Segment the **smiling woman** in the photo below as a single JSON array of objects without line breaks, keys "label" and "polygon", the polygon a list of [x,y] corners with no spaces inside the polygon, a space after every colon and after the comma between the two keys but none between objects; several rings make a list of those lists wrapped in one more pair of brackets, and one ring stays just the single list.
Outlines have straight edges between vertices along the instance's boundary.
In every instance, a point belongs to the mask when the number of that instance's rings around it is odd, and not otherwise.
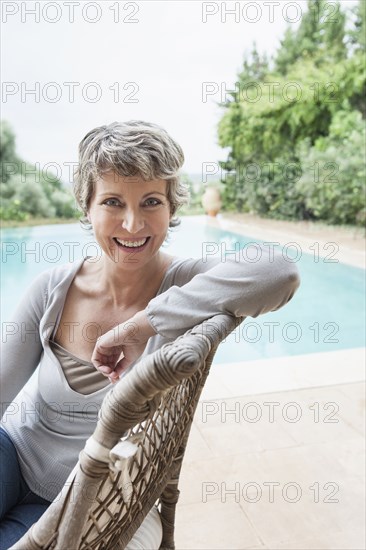
[{"label": "smiling woman", "polygon": [[[121,262],[123,268],[128,268],[133,263],[138,263],[141,269],[151,260],[158,261],[157,253],[165,239],[167,234],[171,217],[170,206],[166,190],[167,182],[163,180],[154,180],[147,182],[140,177],[124,177],[114,173],[110,173],[97,180],[88,211],[87,217],[93,227],[96,238],[100,243],[106,255],[111,257],[113,262]],[[145,255],[137,257],[135,262],[129,261],[135,258],[135,254],[145,251]]]},{"label": "smiling woman", "polygon": [[181,182],[178,173],[184,162],[184,155],[180,146],[169,136],[167,132],[158,126],[150,123],[138,121],[131,121],[127,123],[114,123],[94,129],[85,136],[79,147],[79,164],[75,176],[74,194],[85,216],[83,221],[89,227],[87,214],[91,199],[94,193],[96,184],[101,176],[106,173],[113,174],[113,180],[118,177],[130,178],[130,184],[137,179],[152,183],[157,179],[166,181],[167,186],[164,192],[168,200],[171,214],[170,227],[179,226],[179,219],[173,216],[179,208],[188,202],[189,194],[187,187]]},{"label": "smiling woman", "polygon": [[[126,123],[116,123],[91,130],[79,146],[80,159],[75,184],[75,196],[84,215],[83,223],[93,230],[103,254],[97,258],[88,257],[74,263],[58,266],[38,276],[19,305],[12,321],[26,330],[15,332],[8,337],[3,350],[1,378],[3,417],[0,432],[1,483],[9,489],[1,493],[0,510],[0,549],[5,550],[16,542],[57,496],[77,461],[79,453],[94,430],[101,404],[113,383],[117,382],[142,358],[204,320],[222,312],[237,317],[257,315],[278,309],[289,301],[299,285],[298,268],[278,254],[263,248],[257,262],[250,262],[244,256],[223,262],[219,258],[197,259],[172,256],[160,250],[169,230],[180,223],[175,212],[187,201],[188,193],[178,176],[184,159],[180,146],[160,126],[133,120]],[[126,549],[160,548],[162,528],[158,511],[154,506]],[[57,421],[53,421],[55,402],[58,410]]]}]

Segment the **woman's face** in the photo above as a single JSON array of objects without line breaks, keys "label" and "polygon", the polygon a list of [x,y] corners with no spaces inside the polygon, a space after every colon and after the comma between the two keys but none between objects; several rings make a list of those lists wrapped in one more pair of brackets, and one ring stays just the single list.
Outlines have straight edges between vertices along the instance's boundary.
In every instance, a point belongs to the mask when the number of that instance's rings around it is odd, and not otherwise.
[{"label": "woman's face", "polygon": [[170,216],[170,206],[166,192],[167,181],[158,179],[145,182],[141,177],[122,177],[110,171],[97,181],[88,212],[88,218],[92,225],[95,237],[105,254],[116,263],[121,264],[128,269],[141,266],[145,264],[156,255],[165,239],[169,226]]}]

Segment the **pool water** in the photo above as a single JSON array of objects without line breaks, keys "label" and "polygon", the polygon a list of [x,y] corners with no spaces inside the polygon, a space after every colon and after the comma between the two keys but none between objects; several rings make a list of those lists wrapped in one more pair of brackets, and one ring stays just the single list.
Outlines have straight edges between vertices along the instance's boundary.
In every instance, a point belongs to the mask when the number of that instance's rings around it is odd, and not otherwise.
[{"label": "pool water", "polygon": [[[331,261],[324,261],[293,247],[282,249],[289,261],[296,261],[301,275],[301,285],[294,297],[285,307],[276,312],[269,313],[253,319],[249,318],[229,336],[216,352],[215,363],[224,363],[320,352],[365,346],[365,273],[362,269]],[[100,251],[90,235],[75,224],[43,226],[3,230],[1,248],[1,315],[3,324],[12,320],[12,313],[20,297],[37,274],[58,264],[77,260],[81,257],[99,255]],[[200,257],[204,254],[230,255],[230,251],[245,248],[249,258],[255,257],[255,248],[248,246],[254,239],[206,225],[194,217],[183,217],[181,226],[172,231],[169,242],[163,249],[169,253],[183,257]],[[330,256],[328,260],[337,259]]]}]

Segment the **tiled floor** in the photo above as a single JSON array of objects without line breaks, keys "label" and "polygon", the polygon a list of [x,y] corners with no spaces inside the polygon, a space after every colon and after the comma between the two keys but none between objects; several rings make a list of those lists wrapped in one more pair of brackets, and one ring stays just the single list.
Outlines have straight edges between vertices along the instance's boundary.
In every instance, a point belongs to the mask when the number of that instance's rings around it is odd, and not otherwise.
[{"label": "tiled floor", "polygon": [[[328,549],[356,550],[365,548],[364,518],[365,514],[364,457],[365,387],[362,381],[363,350],[348,350],[349,358],[341,353],[338,361],[333,361],[333,371],[329,371],[329,357],[314,363],[311,355],[291,359],[296,368],[291,379],[289,368],[278,373],[271,360],[272,373],[269,378],[269,362],[263,361],[249,363],[238,365],[213,365],[208,383],[197,410],[181,477],[181,497],[178,505],[176,540],[177,549],[226,549],[285,549],[289,550]],[[285,391],[279,389],[286,379]],[[261,386],[267,393],[257,393]],[[316,363],[319,368],[309,371]]]}]

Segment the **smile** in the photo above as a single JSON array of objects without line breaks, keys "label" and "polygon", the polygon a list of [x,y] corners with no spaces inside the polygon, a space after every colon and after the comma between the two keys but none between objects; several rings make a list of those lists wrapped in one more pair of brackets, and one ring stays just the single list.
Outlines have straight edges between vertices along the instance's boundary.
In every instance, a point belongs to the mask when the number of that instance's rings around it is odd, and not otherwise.
[{"label": "smile", "polygon": [[142,239],[132,241],[130,240],[124,240],[116,238],[112,238],[118,245],[120,247],[127,249],[141,249],[146,245],[150,238],[151,237],[147,237]]}]

